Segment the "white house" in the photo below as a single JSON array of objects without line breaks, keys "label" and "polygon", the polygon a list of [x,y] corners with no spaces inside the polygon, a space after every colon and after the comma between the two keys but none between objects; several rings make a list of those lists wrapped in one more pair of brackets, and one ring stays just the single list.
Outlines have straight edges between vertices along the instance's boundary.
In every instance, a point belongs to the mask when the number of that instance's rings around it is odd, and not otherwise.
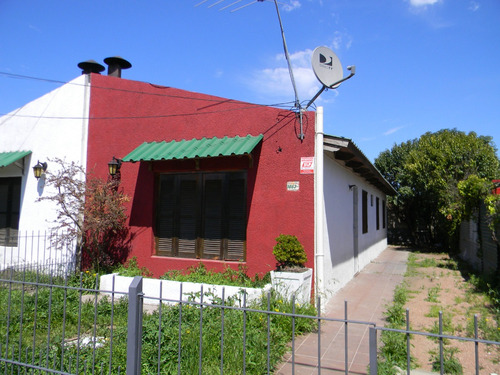
[{"label": "white house", "polygon": [[38,162],[45,163],[48,169],[53,171],[56,166],[50,159],[59,158],[85,167],[87,154],[88,116],[88,107],[90,91],[88,81],[89,75],[82,75],[77,78],[0,118],[0,265],[12,262],[35,261],[43,263],[56,256],[48,244],[39,245],[38,241],[47,241],[45,234],[53,228],[53,222],[56,218],[55,206],[49,201],[36,202],[38,198],[47,192],[44,175],[38,179],[34,177],[33,168]]}]

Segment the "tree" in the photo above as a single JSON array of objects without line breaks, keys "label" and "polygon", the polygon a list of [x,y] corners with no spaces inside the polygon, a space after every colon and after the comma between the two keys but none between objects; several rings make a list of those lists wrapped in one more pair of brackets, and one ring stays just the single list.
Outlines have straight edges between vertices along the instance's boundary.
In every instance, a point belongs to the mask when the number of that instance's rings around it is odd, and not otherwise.
[{"label": "tree", "polygon": [[131,236],[126,223],[127,216],[125,204],[129,199],[118,187],[117,180],[105,181],[85,172],[82,167],[73,162],[69,163],[57,158],[50,160],[58,166],[50,169],[56,172],[47,172],[46,185],[54,188],[53,192],[39,198],[39,202],[45,200],[55,202],[57,206],[57,217],[53,224],[57,235],[51,237],[57,246],[67,246],[76,242],[77,252],[77,257],[80,257],[82,269],[91,268],[97,271],[109,269],[115,265],[126,260],[129,250]]},{"label": "tree", "polygon": [[453,129],[446,129],[433,133],[427,132],[419,138],[403,143],[381,153],[375,161],[375,165],[397,192],[397,196],[388,198],[389,211],[396,217],[399,224],[407,227],[410,242],[417,245],[431,245],[440,244],[449,249],[455,248],[457,244],[459,223],[471,213],[471,205],[484,198],[491,189],[491,180],[499,176],[500,163],[491,137],[479,136],[475,132],[466,133]]}]

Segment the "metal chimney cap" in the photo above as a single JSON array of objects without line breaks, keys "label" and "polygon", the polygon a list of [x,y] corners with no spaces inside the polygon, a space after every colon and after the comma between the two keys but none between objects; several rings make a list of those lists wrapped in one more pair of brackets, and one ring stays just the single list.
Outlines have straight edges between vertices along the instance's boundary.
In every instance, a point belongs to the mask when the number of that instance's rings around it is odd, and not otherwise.
[{"label": "metal chimney cap", "polygon": [[114,57],[109,57],[104,59],[104,62],[108,65],[117,65],[122,69],[127,69],[132,67],[131,63],[128,61],[119,56],[112,56]]},{"label": "metal chimney cap", "polygon": [[100,72],[104,71],[105,67],[98,63],[94,60],[86,60],[88,61],[81,62],[77,65],[79,68],[83,70],[82,73],[83,74],[95,73],[100,74]]}]

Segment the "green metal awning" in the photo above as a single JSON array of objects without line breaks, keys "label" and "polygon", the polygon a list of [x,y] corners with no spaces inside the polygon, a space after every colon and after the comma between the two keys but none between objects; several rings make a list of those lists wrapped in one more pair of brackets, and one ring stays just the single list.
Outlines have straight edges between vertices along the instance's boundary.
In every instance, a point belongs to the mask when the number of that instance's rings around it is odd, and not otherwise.
[{"label": "green metal awning", "polygon": [[123,158],[123,161],[129,162],[186,159],[240,155],[249,154],[263,138],[262,134],[255,136],[251,136],[241,137],[207,138],[166,142],[145,142],[139,146]]},{"label": "green metal awning", "polygon": [[30,154],[31,154],[31,151],[14,151],[10,152],[0,152],[0,167],[5,167],[21,159]]}]

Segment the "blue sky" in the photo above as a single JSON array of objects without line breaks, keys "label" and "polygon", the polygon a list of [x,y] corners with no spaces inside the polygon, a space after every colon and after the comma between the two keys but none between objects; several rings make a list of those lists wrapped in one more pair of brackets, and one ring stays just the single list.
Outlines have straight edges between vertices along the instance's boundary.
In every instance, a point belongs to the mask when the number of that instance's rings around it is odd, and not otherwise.
[{"label": "blue sky", "polygon": [[[306,104],[321,87],[311,70],[311,54],[317,46],[328,46],[338,55],[347,76],[347,65],[356,65],[356,75],[337,89],[324,92],[314,104],[324,106],[325,133],[351,138],[372,162],[380,153],[396,144],[445,128],[456,128],[463,131],[492,136],[496,144],[500,146],[500,0],[281,0],[279,7],[300,99]],[[132,63],[132,69],[123,71],[122,78],[146,82],[261,104],[293,103],[294,95],[287,68],[274,1],[241,0],[232,6],[237,0],[134,0],[97,1],[55,0],[0,0],[0,114],[5,114],[81,75],[78,62],[92,59],[104,65],[103,58],[119,55]]]}]

